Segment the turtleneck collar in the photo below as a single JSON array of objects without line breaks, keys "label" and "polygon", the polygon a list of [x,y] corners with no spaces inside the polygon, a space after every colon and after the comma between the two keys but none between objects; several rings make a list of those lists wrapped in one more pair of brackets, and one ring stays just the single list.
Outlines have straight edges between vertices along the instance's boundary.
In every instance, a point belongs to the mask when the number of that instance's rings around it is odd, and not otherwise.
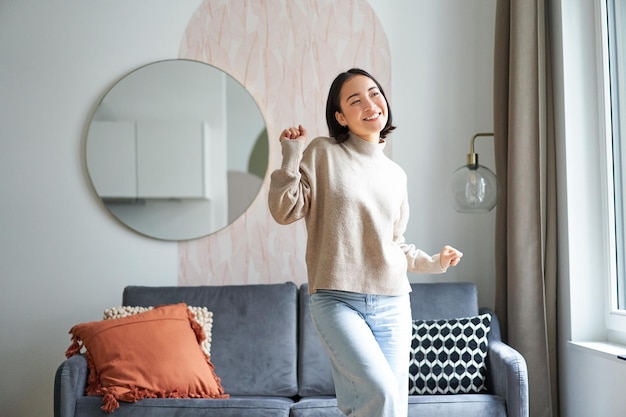
[{"label": "turtleneck collar", "polygon": [[378,143],[373,143],[365,140],[354,134],[351,131],[348,138],[345,143],[350,145],[350,147],[354,149],[358,152],[365,155],[374,155],[380,153],[382,153],[386,145],[386,141],[383,139]]}]

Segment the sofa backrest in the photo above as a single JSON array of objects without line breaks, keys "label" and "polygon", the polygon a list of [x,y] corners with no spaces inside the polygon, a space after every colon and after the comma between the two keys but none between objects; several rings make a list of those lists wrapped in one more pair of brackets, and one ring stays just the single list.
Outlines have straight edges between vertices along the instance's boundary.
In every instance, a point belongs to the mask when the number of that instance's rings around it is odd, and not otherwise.
[{"label": "sofa backrest", "polygon": [[412,283],[410,297],[413,320],[422,320],[447,319],[473,316],[479,313],[478,305],[477,290],[475,283],[463,282],[450,282],[446,283]]},{"label": "sofa backrest", "polygon": [[[329,358],[318,337],[310,317],[308,285],[304,284],[299,288],[300,307],[299,339],[299,361],[298,365],[299,395],[304,397],[309,396],[334,395],[335,393],[330,362]],[[478,314],[477,288],[474,283],[456,282],[452,283],[411,283],[412,290],[410,297],[413,320],[447,319],[472,316]]]},{"label": "sofa backrest", "polygon": [[300,314],[299,319],[299,361],[298,365],[299,395],[303,397],[326,395],[335,395],[334,383],[332,377],[330,359],[319,338],[311,320],[309,308],[309,303],[308,284],[302,284],[299,290],[299,296],[300,300],[299,305]]},{"label": "sofa backrest", "polygon": [[211,349],[211,360],[226,392],[231,395],[284,396],[290,397],[297,395],[297,306],[298,302],[297,287],[293,282],[279,284],[234,285],[228,286],[186,286],[164,287],[129,286],[124,289],[122,303],[126,306],[153,306],[183,302],[190,306],[207,307],[213,314]]}]

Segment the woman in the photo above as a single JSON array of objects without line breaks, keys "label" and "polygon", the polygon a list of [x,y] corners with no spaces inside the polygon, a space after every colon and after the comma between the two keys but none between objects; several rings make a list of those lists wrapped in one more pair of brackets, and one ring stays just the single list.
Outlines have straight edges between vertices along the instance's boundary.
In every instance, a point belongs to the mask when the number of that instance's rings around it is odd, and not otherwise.
[{"label": "woman", "polygon": [[352,69],[338,75],[331,85],[326,105],[326,119],[331,137],[317,137],[307,146],[307,130],[301,126],[284,129],[280,136],[283,158],[281,168],[272,173],[269,194],[270,213],[279,224],[286,224],[305,218],[307,232],[306,258],[310,296],[311,317],[331,360],[338,405],[345,415],[359,417],[403,417],[407,415],[408,397],[408,367],[412,329],[407,272],[442,273],[460,261],[463,253],[446,245],[439,254],[431,256],[405,242],[404,235],[409,216],[406,173],[384,154],[385,138],[395,128],[383,89],[369,73],[360,69]]}]

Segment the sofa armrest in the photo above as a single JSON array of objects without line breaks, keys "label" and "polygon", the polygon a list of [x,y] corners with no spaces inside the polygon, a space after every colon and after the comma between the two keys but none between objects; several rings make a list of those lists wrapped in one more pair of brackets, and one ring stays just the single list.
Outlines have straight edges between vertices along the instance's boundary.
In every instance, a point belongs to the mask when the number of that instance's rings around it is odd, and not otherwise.
[{"label": "sofa armrest", "polygon": [[489,387],[492,392],[497,395],[505,398],[507,407],[507,417],[529,417],[528,390],[528,378],[526,362],[520,353],[504,343],[500,341],[495,341],[490,344],[487,359]]},{"label": "sofa armrest", "polygon": [[526,362],[522,355],[510,346],[501,341],[501,336],[498,318],[492,310],[487,308],[481,308],[480,313],[491,313],[492,319],[487,358],[487,386],[490,392],[501,397],[505,398],[507,409],[507,417],[529,417],[528,375]]},{"label": "sofa armrest", "polygon": [[88,375],[88,367],[86,359],[83,355],[75,355],[64,361],[58,368],[55,375],[54,388],[54,417],[74,417],[75,413],[75,408],[78,398],[84,396]]}]

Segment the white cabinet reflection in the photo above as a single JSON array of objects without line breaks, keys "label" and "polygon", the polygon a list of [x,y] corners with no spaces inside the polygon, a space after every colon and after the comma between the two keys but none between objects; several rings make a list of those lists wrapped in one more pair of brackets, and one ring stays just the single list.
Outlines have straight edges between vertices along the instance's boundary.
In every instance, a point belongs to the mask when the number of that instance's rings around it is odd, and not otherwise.
[{"label": "white cabinet reflection", "polygon": [[211,140],[209,127],[205,123],[193,122],[165,122],[161,121],[139,122],[118,122],[94,121],[90,129],[90,144],[87,156],[90,171],[95,179],[94,185],[102,199],[135,199],[139,198],[170,199],[198,198],[203,199],[226,199],[226,152],[215,152],[220,148],[226,150],[224,144],[215,143],[220,139]]}]

